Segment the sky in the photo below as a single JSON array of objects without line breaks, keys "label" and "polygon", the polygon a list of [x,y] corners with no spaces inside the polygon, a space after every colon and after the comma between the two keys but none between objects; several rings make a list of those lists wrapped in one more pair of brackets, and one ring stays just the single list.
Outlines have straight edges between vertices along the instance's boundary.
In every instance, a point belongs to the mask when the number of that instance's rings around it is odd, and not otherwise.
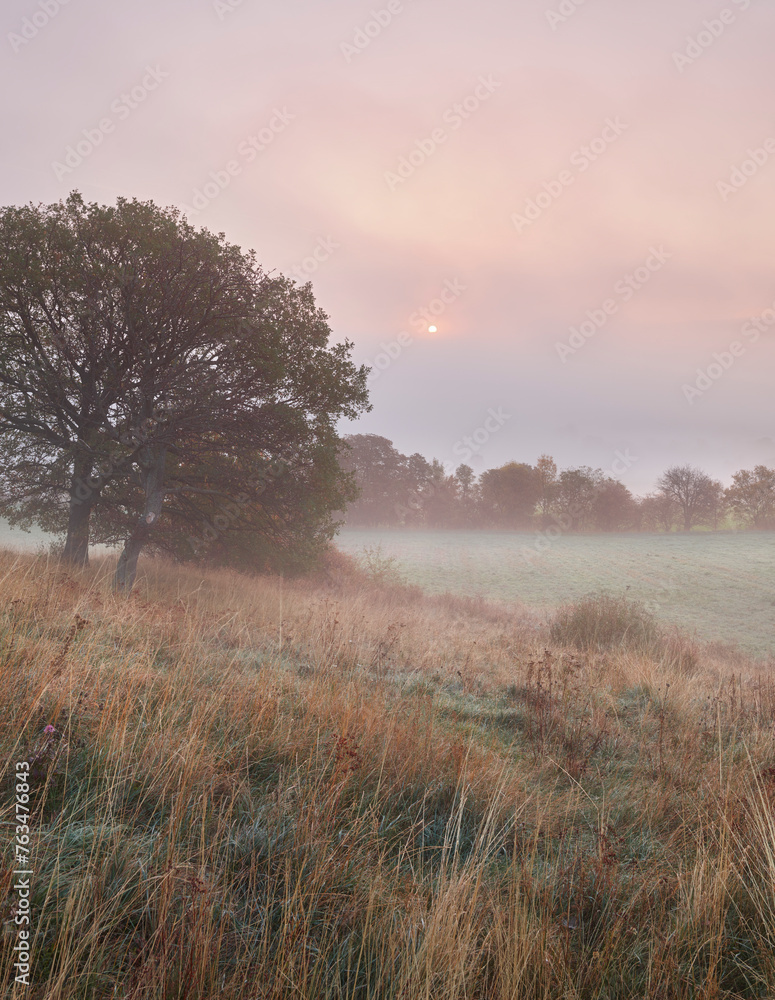
[{"label": "sky", "polygon": [[83,0],[8,0],[0,14],[0,75],[4,106],[0,204],[53,203],[77,188],[89,202],[135,197],[181,208],[191,220],[256,253],[264,268],[310,282],[337,340],[350,339],[355,362],[370,364],[372,411],[340,431],[388,436],[399,450],[481,470],[512,460],[530,462],[547,452],[562,466],[592,465],[617,476],[637,493],[646,493],[669,464],[695,464],[728,484],[733,471],[775,462],[772,385],[775,356],[775,119],[772,114],[774,5],[766,0],[628,0],[282,0],[135,0],[131,5]]}]

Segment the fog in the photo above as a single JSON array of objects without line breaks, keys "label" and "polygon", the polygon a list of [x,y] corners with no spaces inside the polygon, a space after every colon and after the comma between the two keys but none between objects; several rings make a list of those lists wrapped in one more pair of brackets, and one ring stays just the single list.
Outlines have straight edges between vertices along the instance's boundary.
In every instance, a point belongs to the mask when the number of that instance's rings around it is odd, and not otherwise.
[{"label": "fog", "polygon": [[[2,202],[55,201],[75,188],[98,202],[131,195],[182,208],[196,222],[256,250],[262,265],[311,282],[338,339],[351,338],[357,360],[374,364],[373,412],[342,430],[384,434],[401,450],[454,460],[454,444],[480,426],[493,406],[511,415],[475,457],[477,471],[512,459],[531,462],[544,451],[563,465],[609,466],[618,449],[638,457],[623,480],[640,492],[671,462],[695,462],[726,482],[736,469],[775,460],[767,379],[772,366],[775,287],[771,272],[775,235],[766,220],[772,207],[772,7],[747,0],[731,0],[727,7],[692,0],[631,4],[600,0],[515,5],[502,0],[474,4],[436,0],[265,4],[225,0],[120,6],[58,0],[24,1],[3,9],[5,55],[0,71],[5,99]],[[754,341],[743,332],[756,317],[762,334]]]}]

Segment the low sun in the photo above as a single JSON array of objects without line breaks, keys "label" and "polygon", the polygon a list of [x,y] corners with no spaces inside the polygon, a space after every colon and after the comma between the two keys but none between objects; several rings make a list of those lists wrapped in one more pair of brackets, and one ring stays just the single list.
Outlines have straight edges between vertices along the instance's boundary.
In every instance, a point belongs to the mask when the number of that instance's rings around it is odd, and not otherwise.
[{"label": "low sun", "polygon": [[436,333],[438,328],[434,325],[430,325],[428,328],[428,332],[431,333]]}]

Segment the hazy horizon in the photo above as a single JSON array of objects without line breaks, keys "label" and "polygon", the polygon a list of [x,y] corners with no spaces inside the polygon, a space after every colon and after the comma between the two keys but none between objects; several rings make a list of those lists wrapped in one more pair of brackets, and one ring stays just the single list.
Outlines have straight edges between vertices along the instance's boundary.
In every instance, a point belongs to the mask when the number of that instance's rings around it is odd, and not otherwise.
[{"label": "hazy horizon", "polygon": [[190,211],[191,220],[255,250],[264,267],[313,282],[317,302],[328,312],[336,339],[351,338],[356,361],[386,365],[372,381],[373,412],[340,429],[387,436],[400,451],[460,463],[454,445],[483,426],[491,409],[506,418],[470,463],[477,473],[512,459],[530,462],[547,452],[562,466],[611,466],[619,450],[637,458],[620,478],[635,492],[644,493],[667,465],[693,463],[726,483],[735,470],[775,462],[767,380],[773,361],[775,235],[763,225],[774,196],[775,130],[767,98],[774,71],[768,47],[775,11],[760,2],[677,0],[643,5],[557,0],[517,8],[500,0],[473,5],[425,0],[298,2],[269,8],[244,0],[111,7],[57,0],[23,1],[4,10],[6,135],[2,203],[55,202],[76,188],[90,201],[134,196]]}]

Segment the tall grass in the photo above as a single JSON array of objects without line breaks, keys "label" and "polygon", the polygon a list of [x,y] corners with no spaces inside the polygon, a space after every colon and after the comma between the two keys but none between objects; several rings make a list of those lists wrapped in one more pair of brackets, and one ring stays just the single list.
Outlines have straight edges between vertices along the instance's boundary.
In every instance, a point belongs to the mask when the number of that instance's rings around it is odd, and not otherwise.
[{"label": "tall grass", "polygon": [[659,633],[656,620],[640,602],[631,601],[625,596],[602,593],[596,593],[561,608],[556,614],[550,629],[551,638],[557,643],[576,647],[581,650],[605,649],[626,647],[645,652],[656,643]]},{"label": "tall grass", "polygon": [[[69,574],[52,561],[0,554],[0,655],[3,866],[0,877],[2,995],[56,998],[305,998],[309,999],[767,997],[775,992],[775,685],[761,666],[702,650],[696,670],[677,670],[675,658],[632,647],[574,649],[555,640],[530,616],[465,601],[428,599],[397,585],[382,589],[340,561],[317,581],[292,582],[190,570],[150,560],[129,601],[110,595],[108,564]],[[13,986],[13,770],[17,760],[33,761],[33,987]]]}]

